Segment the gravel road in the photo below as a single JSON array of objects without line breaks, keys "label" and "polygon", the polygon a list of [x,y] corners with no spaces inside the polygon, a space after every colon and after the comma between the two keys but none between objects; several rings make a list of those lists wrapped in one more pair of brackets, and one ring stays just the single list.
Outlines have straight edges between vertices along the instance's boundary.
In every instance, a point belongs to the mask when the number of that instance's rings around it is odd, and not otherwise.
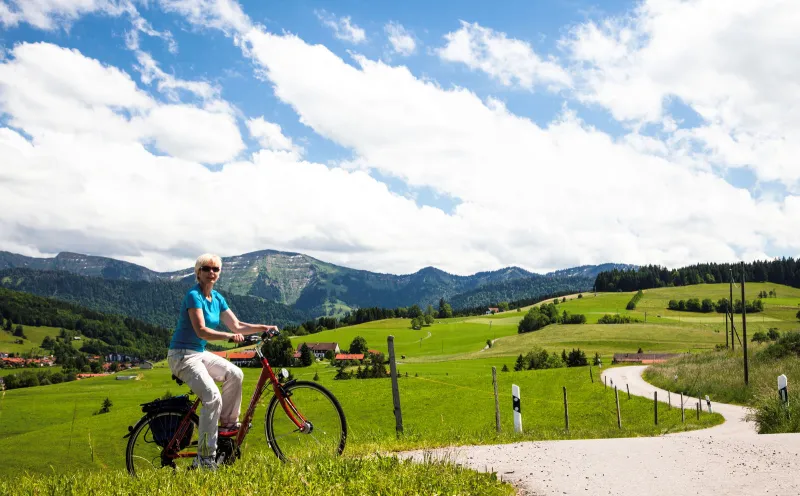
[{"label": "gravel road", "polygon": [[[529,442],[502,445],[470,446],[404,453],[419,461],[425,456],[444,458],[479,471],[494,471],[505,480],[515,485],[523,495],[714,495],[800,495],[800,434],[757,435],[752,424],[743,420],[747,410],[738,406],[712,403],[713,410],[723,415],[726,420],[722,425],[703,430],[670,434],[661,437]],[[645,366],[612,368],[602,374],[617,385],[630,384],[630,393],[651,398],[657,389],[660,400],[666,401],[668,393],[645,382],[641,376]],[[673,406],[679,404],[679,396],[672,395]],[[686,405],[694,408],[695,402],[686,398]]]}]

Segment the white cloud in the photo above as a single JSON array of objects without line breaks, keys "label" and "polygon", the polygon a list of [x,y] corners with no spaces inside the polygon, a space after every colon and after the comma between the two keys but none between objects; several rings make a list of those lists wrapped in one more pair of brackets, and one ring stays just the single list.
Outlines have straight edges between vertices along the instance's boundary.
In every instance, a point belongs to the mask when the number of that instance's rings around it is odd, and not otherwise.
[{"label": "white cloud", "polygon": [[[403,273],[431,264],[460,274],[517,264],[535,270],[611,261],[679,265],[700,261],[728,261],[765,254],[775,247],[789,253],[800,253],[800,197],[789,196],[779,201],[757,198],[717,177],[691,146],[695,139],[676,117],[655,113],[668,138],[658,139],[636,131],[617,138],[585,124],[570,106],[544,127],[511,112],[497,98],[483,100],[465,88],[450,88],[415,76],[409,69],[357,56],[353,67],[322,45],[312,45],[291,34],[275,35],[256,25],[231,0],[182,0],[168,2],[168,7],[201,26],[224,30],[267,78],[276,96],[295,110],[302,123],[353,154],[353,159],[336,168],[302,160],[284,131],[260,117],[247,122],[250,133],[266,147],[245,160],[235,160],[238,132],[202,154],[230,157],[214,172],[196,162],[189,150],[224,135],[230,107],[216,95],[201,108],[159,103],[144,92],[122,71],[57,47],[43,55],[22,44],[0,66],[0,106],[14,128],[33,138],[29,141],[12,129],[0,127],[0,179],[11,193],[0,195],[0,249],[55,251],[66,249],[116,256],[161,269],[179,268],[199,252],[214,251],[229,255],[267,247],[308,253],[327,260],[366,269]],[[503,54],[506,49],[523,61],[529,53],[500,33],[469,25],[478,36],[477,67],[520,87],[558,84],[534,72],[517,71]],[[450,215],[391,193],[386,185],[368,176],[372,170],[462,201]],[[172,156],[155,156],[144,145],[151,144]],[[152,83],[168,80],[163,73],[151,70]],[[588,86],[583,78],[576,86],[583,96]],[[740,157],[740,150],[725,150],[725,154]],[[210,113],[207,123],[194,112]]]},{"label": "white cloud", "polygon": [[81,135],[121,143],[135,141],[145,144],[154,144],[160,151],[189,160],[218,163],[233,159],[245,148],[229,106],[210,101],[204,108],[178,104],[160,104],[139,88],[127,73],[84,56],[76,50],[70,50],[46,43],[17,45],[11,52],[11,56],[0,65],[0,111],[9,116],[11,125],[24,130],[36,140],[54,133]]},{"label": "white cloud", "polygon": [[7,27],[14,27],[23,21],[39,29],[50,30],[56,29],[62,25],[67,27],[77,19],[83,15],[100,11],[113,15],[118,15],[121,11],[115,3],[108,0],[10,0],[11,4],[6,4],[5,1],[0,2],[0,22]]},{"label": "white cloud", "polygon": [[180,79],[161,70],[157,62],[153,59],[151,55],[140,50],[135,50],[138,63],[136,69],[140,72],[143,83],[149,85],[156,81],[156,86],[158,90],[164,93],[173,101],[180,101],[181,97],[180,93],[175,90],[182,90],[193,94],[205,100],[218,99],[220,92],[219,88],[205,81],[189,81]]},{"label": "white cloud", "polygon": [[303,153],[303,149],[292,142],[292,139],[284,135],[281,128],[278,124],[267,121],[261,117],[248,120],[247,125],[250,133],[252,137],[256,138],[262,147],[268,150],[291,152],[295,154],[299,157]]},{"label": "white cloud", "polygon": [[416,51],[416,42],[412,34],[405,29],[401,24],[394,22],[390,22],[383,26],[394,51],[399,54],[405,56],[410,56]]},{"label": "white cloud", "polygon": [[800,3],[787,0],[740,0],[724,2],[713,0],[646,0],[626,16],[578,25],[562,43],[577,66],[574,71],[580,99],[606,107],[618,121],[657,122],[670,117],[669,102],[679,102],[689,107],[701,122],[681,135],[706,149],[706,160],[723,167],[750,167],[762,181],[779,181],[795,192],[800,192],[800,168],[793,161],[800,151],[800,93],[796,90],[800,76],[800,44],[794,42],[800,22]]},{"label": "white cloud", "polygon": [[[794,196],[780,202],[755,200],[746,190],[738,189],[708,171],[698,169],[677,144],[634,133],[617,139],[586,125],[570,110],[544,128],[511,113],[494,99],[485,103],[465,89],[444,90],[434,82],[420,80],[407,69],[356,56],[357,67],[350,66],[322,45],[310,45],[294,35],[276,35],[251,25],[244,31],[234,32],[234,39],[259,66],[281,100],[294,108],[303,122],[319,134],[352,151],[356,158],[345,165],[351,168],[374,169],[415,186],[427,186],[462,201],[452,216],[437,212],[435,230],[412,216],[401,222],[395,213],[370,207],[386,223],[413,224],[425,231],[423,248],[404,234],[396,238],[382,230],[362,231],[353,243],[317,242],[329,216],[339,215],[335,207],[316,218],[305,216],[287,228],[305,233],[294,246],[298,251],[328,250],[326,259],[373,269],[405,272],[431,263],[458,273],[517,264],[533,269],[610,261],[676,265],[705,260],[730,260],[765,252],[767,244],[781,242],[789,250],[800,250],[800,236],[784,227],[798,211]],[[483,30],[487,40],[506,40],[500,35]],[[221,17],[204,18],[208,24],[225,23]],[[509,74],[509,81],[529,81]],[[349,229],[341,237],[354,239]]]},{"label": "white cloud", "polygon": [[505,33],[501,33],[474,23],[462,22],[460,30],[445,34],[446,45],[436,50],[442,59],[451,62],[459,62],[467,65],[470,69],[482,71],[506,86],[516,85],[531,90],[538,85],[543,85],[552,90],[571,86],[571,78],[555,59],[543,60],[527,42],[508,38]]},{"label": "white cloud", "polygon": [[363,43],[366,39],[366,35],[364,30],[351,22],[350,16],[345,16],[338,18],[334,15],[323,10],[315,12],[319,20],[326,26],[332,29],[335,37],[341,40],[356,44]]}]

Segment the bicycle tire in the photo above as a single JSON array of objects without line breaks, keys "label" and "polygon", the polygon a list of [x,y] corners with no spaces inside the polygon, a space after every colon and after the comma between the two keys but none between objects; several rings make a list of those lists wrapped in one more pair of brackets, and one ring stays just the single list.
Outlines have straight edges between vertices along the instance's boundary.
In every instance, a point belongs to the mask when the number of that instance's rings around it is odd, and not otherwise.
[{"label": "bicycle tire", "polygon": [[[163,447],[159,446],[154,440],[148,440],[147,435],[150,431],[151,422],[173,417],[169,422],[180,422],[186,415],[186,411],[178,411],[166,410],[144,415],[132,429],[126,448],[126,468],[131,476],[135,476],[145,468],[156,470],[167,467],[177,469],[176,463],[166,464],[167,460],[162,457]],[[193,424],[193,440],[199,434],[199,420],[196,414],[192,414],[190,420]],[[188,447],[197,447],[197,441],[190,441]],[[192,458],[182,458],[187,465],[192,462]],[[137,446],[143,446],[139,455],[135,453]],[[141,467],[138,471],[136,466]]]},{"label": "bicycle tire", "polygon": [[[319,456],[340,456],[345,448],[347,437],[347,422],[342,408],[338,400],[329,390],[314,382],[304,381],[296,381],[284,387],[291,401],[300,413],[308,419],[314,427],[308,434],[300,431],[283,410],[277,397],[273,396],[268,406],[265,416],[265,430],[267,441],[276,456],[283,462],[294,461],[300,458]],[[332,418],[324,418],[328,414]],[[280,410],[281,415],[275,415]]]}]

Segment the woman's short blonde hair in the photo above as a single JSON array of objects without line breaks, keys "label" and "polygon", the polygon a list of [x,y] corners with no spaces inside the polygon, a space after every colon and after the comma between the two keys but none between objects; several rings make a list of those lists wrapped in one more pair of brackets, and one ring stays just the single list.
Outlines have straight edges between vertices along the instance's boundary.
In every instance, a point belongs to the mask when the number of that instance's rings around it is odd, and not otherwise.
[{"label": "woman's short blonde hair", "polygon": [[200,282],[199,278],[199,274],[202,266],[206,265],[210,263],[216,263],[217,266],[222,267],[222,260],[218,255],[214,254],[208,253],[201,255],[197,258],[194,271],[195,271],[196,281]]}]

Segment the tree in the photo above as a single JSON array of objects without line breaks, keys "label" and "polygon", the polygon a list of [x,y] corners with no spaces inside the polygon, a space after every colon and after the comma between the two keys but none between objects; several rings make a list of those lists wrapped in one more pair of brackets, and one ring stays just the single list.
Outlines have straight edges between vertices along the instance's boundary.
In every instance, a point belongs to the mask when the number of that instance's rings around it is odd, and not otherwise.
[{"label": "tree", "polygon": [[426,325],[430,325],[434,322],[434,318],[433,315],[429,314],[426,314],[423,318],[425,326]]},{"label": "tree", "polygon": [[487,339],[486,342],[487,347],[490,348],[492,347],[492,343],[491,339]]},{"label": "tree", "polygon": [[434,314],[434,310],[432,306],[432,305],[429,304],[426,309],[424,315],[427,316],[433,316]]},{"label": "tree", "polygon": [[580,299],[584,298],[583,297],[582,293],[581,293],[579,294],[578,294],[577,298]]},{"label": "tree", "polygon": [[411,320],[411,325],[412,329],[416,330],[420,330],[424,324],[424,320],[420,317],[416,317]]},{"label": "tree", "polygon": [[41,348],[46,349],[51,351],[53,350],[55,346],[55,342],[52,338],[52,337],[48,335],[43,340],[41,346]]},{"label": "tree", "polygon": [[111,407],[113,406],[113,404],[109,398],[107,396],[103,402],[100,410],[94,414],[104,414],[109,412]]},{"label": "tree", "polygon": [[501,301],[503,302],[498,303],[498,307],[500,311],[508,311],[509,309],[509,303],[505,301]]},{"label": "tree", "polygon": [[439,307],[438,318],[450,318],[454,315],[450,304],[445,301],[442,297],[439,302]]},{"label": "tree", "polygon": [[24,333],[24,329],[22,325],[19,324],[15,327],[13,335],[15,336],[24,338],[25,337]]},{"label": "tree", "polygon": [[300,361],[302,366],[310,366],[313,362],[313,358],[312,353],[310,349],[305,342],[300,346]]},{"label": "tree", "polygon": [[409,318],[416,318],[422,316],[422,312],[419,306],[415,304],[408,309],[407,316]]},{"label": "tree", "polygon": [[269,341],[265,343],[262,349],[262,353],[266,356],[272,367],[280,367],[291,366],[293,361],[294,349],[289,337],[283,334],[274,337]]},{"label": "tree", "polygon": [[751,340],[752,342],[761,343],[767,342],[769,339],[765,333],[760,331],[754,333]]},{"label": "tree", "polygon": [[769,328],[768,333],[767,331],[767,336],[770,341],[775,341],[779,339],[780,335],[780,334],[777,328]]},{"label": "tree", "polygon": [[596,352],[594,357],[593,360],[594,365],[600,365],[601,361],[601,359],[599,355],[600,354]]},{"label": "tree", "polygon": [[642,348],[640,346],[637,351],[637,354],[642,354],[643,352]]},{"label": "tree", "polygon": [[361,336],[356,336],[350,344],[349,349],[349,354],[365,354],[368,349],[367,343],[365,338]]},{"label": "tree", "polygon": [[316,382],[320,380],[318,373],[319,372],[315,372],[315,374],[313,378],[311,379]]},{"label": "tree", "polygon": [[799,321],[800,319],[800,311],[798,311],[796,315],[796,317]]},{"label": "tree", "polygon": [[524,358],[522,354],[520,354],[517,359],[515,363],[514,370],[516,371],[520,371],[524,369],[525,367]]},{"label": "tree", "polygon": [[573,349],[567,356],[566,362],[568,367],[584,366],[588,365],[588,361],[584,352],[578,348],[577,350]]},{"label": "tree", "polygon": [[508,372],[509,370],[506,364],[504,364],[501,370],[503,372]]}]

